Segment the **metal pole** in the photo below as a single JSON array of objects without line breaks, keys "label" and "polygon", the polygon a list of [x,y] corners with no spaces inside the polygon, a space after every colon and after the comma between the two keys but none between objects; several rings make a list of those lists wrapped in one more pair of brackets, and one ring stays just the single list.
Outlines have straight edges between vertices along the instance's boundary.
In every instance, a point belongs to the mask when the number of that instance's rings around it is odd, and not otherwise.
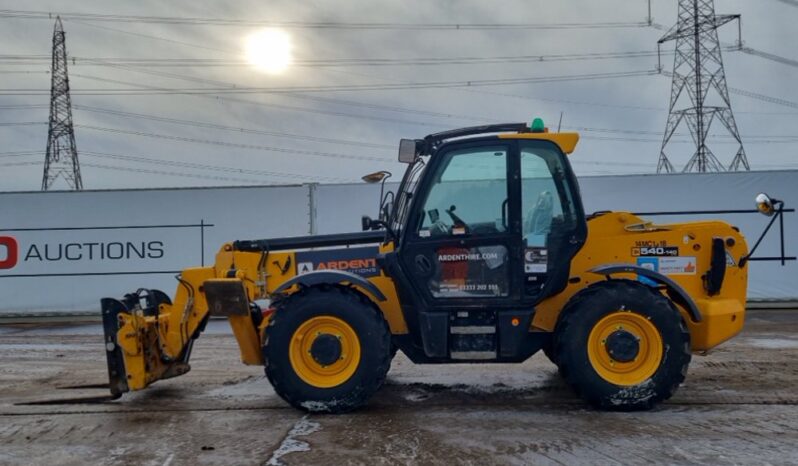
[{"label": "metal pole", "polygon": [[782,266],[784,266],[786,260],[785,255],[784,232],[784,222],[783,203],[779,209],[778,216],[779,214],[780,230],[780,242],[781,252],[780,257]]},{"label": "metal pole", "polygon": [[318,185],[317,183],[309,183],[308,186],[309,212],[309,235],[317,235],[317,224],[316,211],[317,213],[316,205],[317,201],[316,196],[316,192]]},{"label": "metal pole", "polygon": [[201,266],[205,266],[204,242],[204,230],[205,226],[204,219],[201,219],[200,227],[201,241]]}]

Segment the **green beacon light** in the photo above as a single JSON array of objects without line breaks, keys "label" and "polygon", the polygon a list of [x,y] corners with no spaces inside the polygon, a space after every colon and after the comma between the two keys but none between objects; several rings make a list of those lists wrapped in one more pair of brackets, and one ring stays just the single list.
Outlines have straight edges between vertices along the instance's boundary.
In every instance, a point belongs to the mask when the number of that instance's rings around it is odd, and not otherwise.
[{"label": "green beacon light", "polygon": [[545,128],[544,121],[540,118],[535,118],[531,124],[530,129],[532,133],[541,133],[545,132]]}]

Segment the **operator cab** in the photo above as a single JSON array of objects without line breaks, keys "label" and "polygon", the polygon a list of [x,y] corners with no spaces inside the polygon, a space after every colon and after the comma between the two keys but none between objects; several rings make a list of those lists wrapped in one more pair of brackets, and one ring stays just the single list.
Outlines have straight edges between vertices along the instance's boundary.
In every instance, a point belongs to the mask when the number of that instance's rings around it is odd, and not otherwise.
[{"label": "operator cab", "polygon": [[386,271],[394,278],[407,309],[403,309],[407,320],[427,320],[422,327],[429,328],[429,318],[445,319],[453,326],[461,315],[466,322],[496,326],[500,310],[524,311],[520,314],[531,319],[535,303],[562,290],[567,285],[570,263],[586,239],[586,224],[575,177],[565,154],[572,152],[578,139],[575,133],[548,133],[539,119],[532,125],[510,124],[475,127],[430,135],[422,140],[403,140],[399,160],[409,163],[390,215],[385,221],[395,239],[395,251],[385,256]]}]

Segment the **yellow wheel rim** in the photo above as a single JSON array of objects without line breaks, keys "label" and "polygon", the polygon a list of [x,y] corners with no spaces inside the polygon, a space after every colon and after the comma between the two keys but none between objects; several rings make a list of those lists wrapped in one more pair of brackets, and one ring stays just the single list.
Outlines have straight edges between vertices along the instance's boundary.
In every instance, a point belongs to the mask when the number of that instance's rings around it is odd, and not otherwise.
[{"label": "yellow wheel rim", "polygon": [[[360,341],[354,329],[346,322],[336,317],[330,316],[318,316],[309,319],[302,323],[294,333],[290,341],[289,356],[291,365],[295,372],[304,382],[319,388],[331,388],[342,384],[349,380],[359,366],[361,355]],[[320,337],[328,339],[334,336],[340,345],[340,355],[335,361],[325,365],[319,362],[313,355],[311,350],[315,341]]]},{"label": "yellow wheel rim", "polygon": [[[595,371],[606,381],[619,386],[632,386],[640,384],[653,376],[660,365],[664,350],[663,340],[656,326],[646,317],[630,311],[617,311],[603,317],[591,330],[588,340],[588,356],[591,364]],[[622,361],[617,357],[613,356],[611,339],[622,332],[627,339],[630,335],[637,339],[637,351],[634,357],[620,358],[629,360]]]}]

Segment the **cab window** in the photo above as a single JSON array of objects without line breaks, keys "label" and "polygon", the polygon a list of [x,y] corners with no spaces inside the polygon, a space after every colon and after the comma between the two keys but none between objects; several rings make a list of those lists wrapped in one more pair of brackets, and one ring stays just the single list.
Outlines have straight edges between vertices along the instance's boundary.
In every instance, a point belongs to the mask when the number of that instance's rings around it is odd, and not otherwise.
[{"label": "cab window", "polygon": [[546,144],[523,142],[521,146],[522,208],[522,233],[527,247],[546,247],[548,236],[552,231],[575,225],[576,220],[573,200],[565,177],[560,154],[557,149]]},{"label": "cab window", "polygon": [[501,145],[474,147],[455,150],[445,154],[428,195],[423,205],[423,218],[418,231],[419,237],[434,237],[454,235],[487,235],[507,232],[507,148]]}]

